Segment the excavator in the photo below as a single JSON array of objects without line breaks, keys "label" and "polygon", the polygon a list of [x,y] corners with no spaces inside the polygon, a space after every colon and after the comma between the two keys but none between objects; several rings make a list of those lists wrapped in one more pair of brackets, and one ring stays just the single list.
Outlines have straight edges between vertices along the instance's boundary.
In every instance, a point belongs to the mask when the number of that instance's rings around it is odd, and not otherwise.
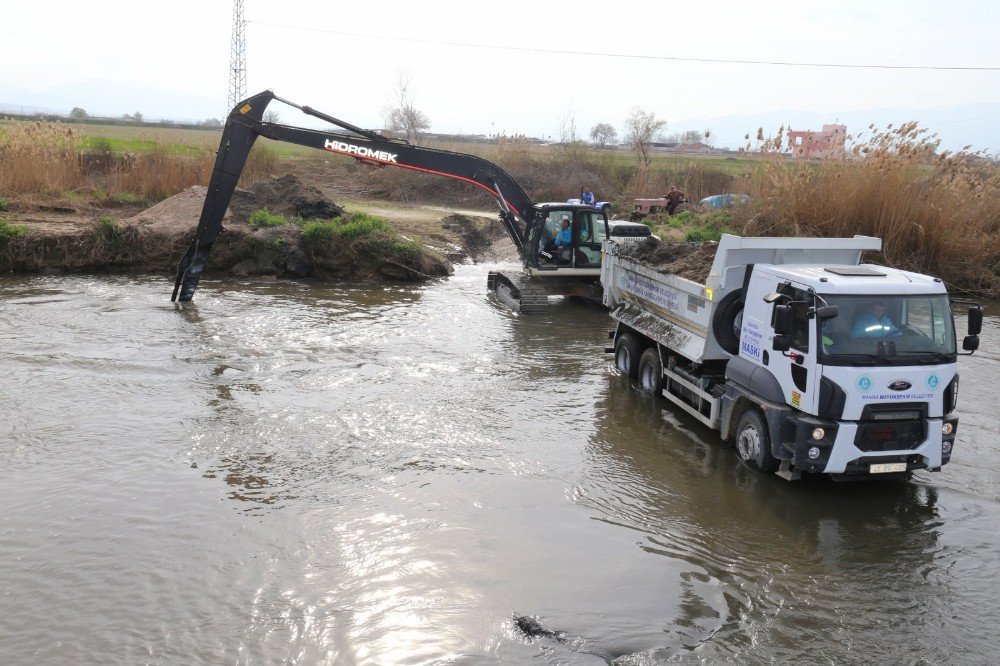
[{"label": "excavator", "polygon": [[[352,125],[310,107],[288,101],[268,90],[249,97],[235,106],[227,118],[195,237],[179,263],[171,301],[187,302],[193,298],[215,240],[223,232],[222,221],[255,140],[259,137],[301,145],[353,158],[362,163],[379,167],[396,167],[461,181],[481,188],[497,202],[501,224],[518,251],[524,269],[519,273],[489,272],[488,286],[503,302],[524,313],[543,311],[550,295],[600,298],[601,243],[613,233],[606,210],[576,203],[534,203],[519,184],[499,166],[477,156],[419,146]],[[277,100],[345,131],[316,130],[263,121],[267,104]],[[614,226],[615,236],[649,235],[648,227],[627,223]],[[567,220],[572,233],[572,244],[554,246],[553,241]]]}]

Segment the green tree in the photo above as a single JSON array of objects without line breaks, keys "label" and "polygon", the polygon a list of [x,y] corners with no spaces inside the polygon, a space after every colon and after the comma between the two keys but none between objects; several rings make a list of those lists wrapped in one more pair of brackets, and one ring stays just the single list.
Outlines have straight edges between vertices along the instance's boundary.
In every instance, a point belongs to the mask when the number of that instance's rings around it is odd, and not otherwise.
[{"label": "green tree", "polygon": [[89,117],[87,112],[82,108],[78,107],[74,107],[71,111],[69,115],[70,118],[78,120],[82,120]]},{"label": "green tree", "polygon": [[597,146],[602,148],[615,143],[617,140],[617,132],[613,126],[608,123],[599,123],[592,128],[590,133],[590,137]]}]

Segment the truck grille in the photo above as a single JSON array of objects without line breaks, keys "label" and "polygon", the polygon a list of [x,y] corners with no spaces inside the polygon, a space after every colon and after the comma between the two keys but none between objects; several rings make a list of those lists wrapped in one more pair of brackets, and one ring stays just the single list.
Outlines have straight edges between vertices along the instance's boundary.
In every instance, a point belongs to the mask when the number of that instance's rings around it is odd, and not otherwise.
[{"label": "truck grille", "polygon": [[926,439],[925,428],[925,420],[919,420],[866,422],[859,423],[855,444],[858,449],[868,452],[877,451],[910,450],[920,445]]}]

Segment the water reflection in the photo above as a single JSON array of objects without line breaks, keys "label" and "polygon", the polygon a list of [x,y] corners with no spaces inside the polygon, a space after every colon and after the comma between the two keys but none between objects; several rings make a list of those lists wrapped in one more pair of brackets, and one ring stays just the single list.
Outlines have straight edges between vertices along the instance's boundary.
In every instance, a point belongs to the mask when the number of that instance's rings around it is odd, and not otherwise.
[{"label": "water reflection", "polygon": [[703,658],[747,654],[766,645],[770,658],[791,657],[834,640],[867,638],[875,643],[888,624],[910,634],[913,630],[902,617],[936,612],[935,599],[946,591],[932,581],[941,523],[936,489],[915,483],[840,484],[820,478],[794,484],[762,474],[740,463],[730,447],[694,421],[673,411],[664,400],[640,395],[623,380],[612,376],[596,412],[596,429],[587,450],[591,472],[580,486],[578,499],[597,510],[605,521],[643,533],[639,548],[672,561],[682,589],[674,617],[669,619],[663,646],[650,652],[661,657],[693,651]]},{"label": "water reflection", "polygon": [[[996,320],[984,329],[982,353],[963,364],[962,440],[955,463],[905,484],[839,485],[823,481],[791,485],[746,469],[712,433],[664,403],[638,395],[616,377],[600,351],[609,322],[604,312],[562,303],[544,318],[517,317],[484,298],[485,269],[461,266],[453,278],[427,287],[389,290],[338,289],[299,283],[207,283],[216,293],[180,310],[165,301],[168,280],[57,278],[1,282],[0,333],[6,335],[5,393],[0,404],[0,483],[9,509],[0,522],[0,653],[11,663],[82,661],[280,663],[605,663],[816,661],[911,661],[981,663],[999,644],[988,628],[1000,622],[994,589],[1000,580],[996,470],[998,426],[988,396],[995,394]],[[528,640],[511,621],[514,613],[533,616],[566,641]]]}]

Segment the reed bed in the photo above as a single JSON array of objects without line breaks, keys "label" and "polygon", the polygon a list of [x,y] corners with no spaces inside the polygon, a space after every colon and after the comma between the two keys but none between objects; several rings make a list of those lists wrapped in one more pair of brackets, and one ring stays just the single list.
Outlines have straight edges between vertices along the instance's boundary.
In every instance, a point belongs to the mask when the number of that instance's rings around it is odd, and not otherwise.
[{"label": "reed bed", "polygon": [[[815,162],[784,159],[769,159],[762,168],[740,180],[737,187],[751,195],[751,206],[732,211],[735,228],[748,235],[845,237],[860,234],[883,238],[883,259],[895,266],[939,276],[955,288],[986,294],[1000,294],[1000,166],[976,152],[938,152],[938,140],[913,123],[881,130],[872,127],[856,140],[845,159]],[[781,140],[780,132],[764,149],[775,146]]]},{"label": "reed bed", "polygon": [[[142,150],[123,150],[109,139],[83,137],[77,130],[57,123],[33,122],[5,123],[0,138],[0,196],[14,200],[27,196],[110,199],[155,202],[177,193],[193,185],[207,185],[215,162],[214,150],[201,146],[185,146],[179,151],[176,146],[148,141],[134,142],[142,145]],[[246,184],[271,177],[278,169],[278,159],[268,147],[261,145],[252,150],[242,182]]]}]

